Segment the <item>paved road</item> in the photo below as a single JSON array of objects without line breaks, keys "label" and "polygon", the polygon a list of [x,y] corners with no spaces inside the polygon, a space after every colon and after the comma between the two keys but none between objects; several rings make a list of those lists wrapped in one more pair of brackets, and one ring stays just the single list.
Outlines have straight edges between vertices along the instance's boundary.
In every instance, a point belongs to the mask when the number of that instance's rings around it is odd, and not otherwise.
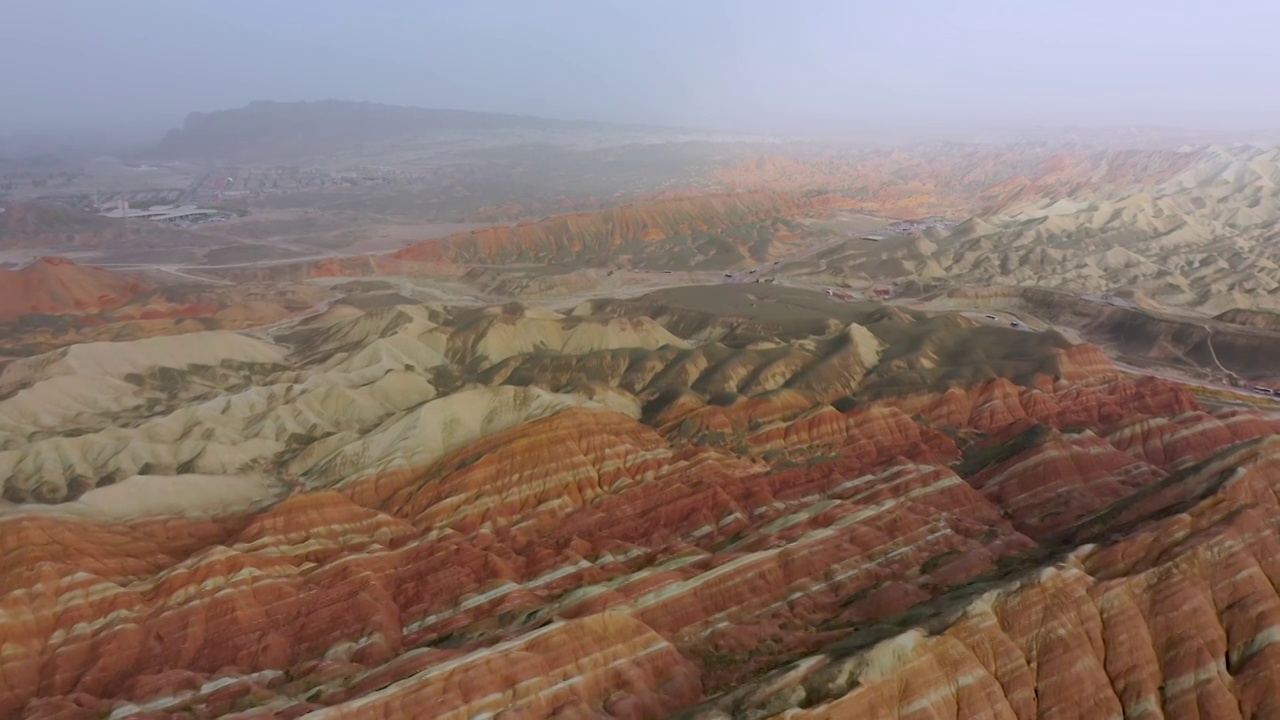
[{"label": "paved road", "polygon": [[236,283],[225,280],[187,274],[177,268],[185,266],[170,266],[152,265],[150,266],[138,266],[127,268],[134,271],[143,270],[147,270],[168,273],[185,279],[222,285],[232,285]]},{"label": "paved road", "polygon": [[283,265],[344,257],[339,254],[327,254],[278,259],[253,261],[236,263],[197,265],[185,263],[97,263],[98,267],[126,270],[159,270],[163,271],[186,270],[197,271],[204,270]]},{"label": "paved road", "polygon": [[855,238],[849,237],[838,237],[829,241],[806,247],[778,258],[773,261],[763,263],[747,269],[727,273],[736,281],[747,281],[779,269],[786,264],[805,260],[828,250],[854,242],[864,242]]},{"label": "paved road", "polygon": [[[746,282],[763,277],[789,263],[804,260],[831,249],[858,240],[848,237],[838,237],[827,242],[807,247],[769,262],[738,271],[691,271],[615,270],[629,275],[656,276],[684,283],[711,284],[725,281]],[[339,253],[330,253],[273,260],[213,265],[165,264],[101,264],[102,267],[165,272],[190,280],[226,285],[235,284],[229,281],[187,274],[184,270],[224,269],[245,267],[283,265],[344,257]],[[1075,329],[1044,323],[1036,319],[1030,321],[1017,313],[1004,310],[959,311],[964,316],[978,321],[1008,327],[1016,319],[1020,331],[1037,333],[1049,329],[1055,329],[1070,341],[1078,344],[1085,341]],[[1130,374],[1156,377],[1188,386],[1233,394],[1256,402],[1263,397],[1249,390],[1222,384],[1206,382],[1173,374],[1130,365],[1111,358],[1117,369]],[[326,300],[318,304],[310,312],[258,329],[267,332],[327,311],[331,302]],[[646,294],[668,284],[660,284],[617,290],[610,295],[621,298]],[[1135,307],[1129,302],[1119,298],[1084,295],[1083,299],[1119,307]],[[800,280],[799,286],[820,290],[824,287]],[[576,299],[580,301],[599,294],[589,291]],[[396,251],[388,250],[372,254],[385,255]],[[1219,362],[1214,352],[1214,362],[1226,373]],[[510,270],[511,265],[494,266]],[[1212,330],[1205,325],[1205,330],[1211,334]],[[911,305],[907,302],[894,304]]]},{"label": "paved road", "polygon": [[1255,404],[1260,400],[1268,399],[1268,396],[1258,394],[1248,389],[1198,380],[1175,374],[1135,366],[1124,363],[1112,358],[1112,363],[1120,370],[1127,373],[1160,378],[1184,385],[1222,393],[1229,393],[1250,400]]},{"label": "paved road", "polygon": [[[958,311],[963,316],[988,325],[1007,327],[1023,332],[1037,333],[1042,332],[1050,327],[1036,327],[1036,323],[1029,321],[1023,317],[1011,312],[998,310],[988,311]],[[1017,322],[1016,326],[1011,324]]]},{"label": "paved road", "polygon": [[[1114,366],[1120,371],[1128,374],[1155,377],[1186,386],[1221,393],[1227,393],[1250,401],[1254,405],[1269,398],[1251,390],[1222,383],[1215,383],[1184,376],[1174,372],[1140,367],[1125,363],[1108,354]],[[1082,344],[1088,342],[1076,329],[1068,327],[1044,323],[1035,319],[1031,320],[1012,312],[999,310],[957,311],[964,316],[980,321],[994,324],[1007,325],[1011,318],[1019,320],[1021,330],[1032,332],[1042,332],[1049,329],[1057,331],[1073,344]],[[1218,363],[1215,355],[1214,361],[1222,371],[1232,374]],[[997,319],[993,320],[986,315],[995,315]],[[1206,327],[1206,331],[1211,333],[1210,328]]]}]

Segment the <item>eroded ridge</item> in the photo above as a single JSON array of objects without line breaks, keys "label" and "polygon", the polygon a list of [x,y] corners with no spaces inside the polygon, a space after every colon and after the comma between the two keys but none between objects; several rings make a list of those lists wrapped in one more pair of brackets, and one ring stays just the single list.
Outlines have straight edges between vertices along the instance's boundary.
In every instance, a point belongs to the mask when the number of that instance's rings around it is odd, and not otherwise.
[{"label": "eroded ridge", "polygon": [[[0,713],[35,717],[396,716],[695,717],[960,717],[1265,715],[1268,708],[1278,420],[1256,411],[1205,409],[1179,384],[1120,374],[1095,347],[968,321],[851,304],[818,314],[806,292],[754,288],[755,313],[688,309],[674,293],[554,312],[513,305],[474,310],[396,303],[365,309],[341,304],[265,339],[227,333],[73,349],[12,363],[0,378],[8,389],[1,460],[11,469],[0,527]],[[1071,700],[1088,687],[1090,706]]]}]

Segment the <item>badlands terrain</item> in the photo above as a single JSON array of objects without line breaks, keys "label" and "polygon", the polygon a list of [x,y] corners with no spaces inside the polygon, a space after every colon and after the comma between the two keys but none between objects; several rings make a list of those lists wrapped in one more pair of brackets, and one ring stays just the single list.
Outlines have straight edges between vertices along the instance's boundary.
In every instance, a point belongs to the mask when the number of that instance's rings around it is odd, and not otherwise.
[{"label": "badlands terrain", "polygon": [[[368,221],[370,237],[396,226],[388,241],[359,246],[358,227],[315,205],[314,225],[280,214],[279,198],[255,198],[221,228],[184,229],[98,217],[53,198],[11,198],[0,216],[0,250],[16,258],[0,279],[0,717],[65,718],[904,718],[1279,718],[1280,422],[1269,388],[1279,386],[1280,154],[1257,147],[1129,148],[1041,141],[871,150],[729,149],[667,190],[649,182],[636,196],[566,199],[562,212],[525,214],[494,193],[487,198],[522,218],[414,231],[449,218],[388,213]],[[213,117],[168,137],[161,154],[224,152],[241,162],[275,143],[226,149],[201,139]],[[531,193],[514,204],[544,209],[546,200]]]}]

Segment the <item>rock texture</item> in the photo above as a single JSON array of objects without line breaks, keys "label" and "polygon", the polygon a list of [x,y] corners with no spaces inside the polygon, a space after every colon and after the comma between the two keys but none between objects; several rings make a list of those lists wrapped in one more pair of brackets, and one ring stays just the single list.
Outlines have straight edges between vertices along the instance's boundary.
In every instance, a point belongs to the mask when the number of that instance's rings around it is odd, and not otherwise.
[{"label": "rock texture", "polygon": [[[1139,503],[1121,503],[1140,524],[1109,543],[1084,545],[1044,567],[955,594],[949,605],[937,604],[915,618],[919,627],[879,642],[844,642],[690,713],[689,717],[757,717],[779,715],[797,718],[881,716],[917,718],[956,717],[1015,718],[1059,716],[1080,717],[1268,717],[1276,711],[1272,653],[1275,592],[1277,444],[1268,439],[1225,451],[1195,470],[1160,483],[1161,492]],[[1113,520],[1082,529],[1091,536],[1125,527]],[[1201,498],[1178,512],[1161,517],[1188,496]]]},{"label": "rock texture", "polygon": [[1271,709],[1274,587],[1280,420],[1253,410],[1208,410],[1181,385],[1120,374],[1094,346],[946,317],[831,301],[819,293],[753,287],[754,306],[731,294],[742,288],[587,303],[562,313],[518,304],[480,308],[398,302],[342,303],[258,337],[228,331],[78,346],[10,363],[0,375],[0,458],[7,502],[0,515],[0,716],[43,717],[671,717],[946,717],[1265,716]]},{"label": "rock texture", "polygon": [[1280,349],[1280,333],[1266,324],[1272,314],[1256,311],[1235,311],[1211,318],[1170,311],[1144,295],[1130,293],[1131,301],[1117,296],[1083,296],[1059,290],[1034,287],[999,286],[939,289],[925,288],[918,306],[932,310],[968,310],[1025,313],[1060,326],[1076,328],[1082,337],[1108,347],[1132,361],[1169,367],[1219,377],[1255,378],[1267,385],[1278,371],[1271,359]]},{"label": "rock texture", "polygon": [[332,293],[323,288],[287,284],[196,286],[155,285],[136,276],[83,265],[58,256],[44,256],[16,270],[0,269],[0,355],[27,356],[79,343],[140,339],[216,329],[240,329],[280,321],[311,307]]},{"label": "rock texture", "polygon": [[[737,190],[771,189],[798,192],[825,187],[848,198],[850,206],[893,218],[917,218],[935,215],[962,217],[997,213],[1024,202],[1120,191],[1163,182],[1213,154],[1202,149],[1175,150],[1164,147],[1125,148],[1117,139],[1088,142],[1065,142],[1060,138],[1050,142],[1026,142],[930,144],[858,151],[817,150],[807,153],[755,157],[715,170],[714,175],[723,186]],[[1156,144],[1177,146],[1177,142]]]},{"label": "rock texture", "polygon": [[[964,221],[950,228],[929,228],[907,242],[854,244],[797,264],[790,271],[817,277],[870,283],[892,279],[986,286],[995,284],[1060,288],[1074,292],[1139,295],[1168,308],[1197,309],[1210,316],[1240,308],[1277,309],[1280,261],[1272,242],[1280,212],[1280,148],[1238,147],[1148,151],[1118,151],[1078,157],[1055,156],[1041,163],[1031,172],[990,185],[969,182],[985,189],[961,193],[985,208],[964,212]],[[963,181],[946,181],[948,188],[967,187]],[[999,165],[1007,170],[1012,164],[1005,158]],[[918,169],[906,177],[921,176]]]},{"label": "rock texture", "polygon": [[68,260],[54,257],[44,257],[16,271],[0,270],[0,322],[11,321],[28,314],[60,315],[65,314],[86,314],[115,309],[136,296],[150,290],[149,286],[135,278],[115,274],[99,268],[82,267]]},{"label": "rock texture", "polygon": [[397,259],[427,262],[479,263],[488,265],[550,262],[577,265],[621,265],[688,269],[694,267],[721,268],[774,258],[800,239],[802,227],[791,220],[804,213],[828,206],[829,198],[761,192],[662,199],[593,212],[554,216],[540,221],[486,228],[413,245],[394,254]]}]

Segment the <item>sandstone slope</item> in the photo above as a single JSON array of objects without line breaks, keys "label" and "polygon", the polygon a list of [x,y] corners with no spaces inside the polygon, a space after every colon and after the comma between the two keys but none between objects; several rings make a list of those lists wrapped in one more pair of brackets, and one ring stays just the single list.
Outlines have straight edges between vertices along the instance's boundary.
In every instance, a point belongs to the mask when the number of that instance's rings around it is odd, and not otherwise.
[{"label": "sandstone slope", "polygon": [[919,236],[879,242],[853,241],[790,268],[796,274],[863,285],[894,278],[974,285],[996,284],[1053,287],[1080,293],[1139,295],[1165,307],[1196,310],[1212,315],[1238,308],[1276,309],[1280,274],[1280,258],[1272,241],[1280,214],[1280,150],[1244,146],[1111,156],[1055,170],[1042,169],[1035,179],[1015,178],[988,190],[990,209],[948,229],[929,229]]},{"label": "sandstone slope", "polygon": [[804,237],[803,228],[793,221],[799,216],[827,206],[831,198],[759,192],[660,199],[593,212],[554,216],[535,222],[486,228],[413,245],[395,253],[394,258],[413,261],[497,265],[524,263],[667,268],[727,268],[771,259],[794,247]]},{"label": "sandstone slope", "polygon": [[26,356],[74,344],[106,340],[126,340],[217,329],[237,329],[276,322],[302,310],[310,308],[332,293],[322,287],[283,283],[223,285],[156,285],[133,275],[80,264],[58,256],[44,256],[16,270],[0,269],[0,352],[12,356]]},{"label": "sandstone slope", "polygon": [[0,447],[8,504],[0,515],[0,714],[34,717],[404,717],[719,717],[817,716],[972,717],[1096,716],[1153,707],[1171,716],[1268,707],[1267,622],[1276,597],[1269,577],[1278,420],[1250,410],[1207,411],[1180,385],[1121,375],[1098,349],[1050,333],[1032,334],[772,286],[673,289],[633,300],[597,301],[558,311],[517,304],[470,309],[415,303],[342,303],[262,337],[223,332],[76,347],[11,363],[0,375]]},{"label": "sandstone slope", "polygon": [[54,257],[43,257],[15,271],[0,269],[0,322],[13,321],[26,314],[58,315],[65,314],[88,314],[115,309],[136,296],[149,290],[149,286],[137,278],[117,274],[98,268],[80,266],[68,260]]}]

